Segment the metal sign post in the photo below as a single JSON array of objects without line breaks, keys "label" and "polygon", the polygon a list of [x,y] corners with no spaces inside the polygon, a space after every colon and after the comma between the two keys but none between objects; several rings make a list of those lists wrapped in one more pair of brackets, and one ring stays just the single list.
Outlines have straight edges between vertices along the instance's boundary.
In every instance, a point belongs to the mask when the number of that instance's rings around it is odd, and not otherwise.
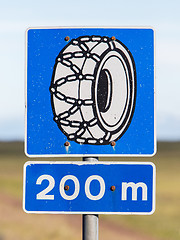
[{"label": "metal sign post", "polygon": [[83,215],[82,237],[83,240],[98,240],[98,215]]},{"label": "metal sign post", "polygon": [[[98,240],[98,219],[98,215],[93,215],[86,214],[82,215],[82,239],[85,240]],[[96,162],[98,161],[98,157],[93,157],[95,158],[89,157],[85,157],[84,156],[83,161],[92,162]]]}]

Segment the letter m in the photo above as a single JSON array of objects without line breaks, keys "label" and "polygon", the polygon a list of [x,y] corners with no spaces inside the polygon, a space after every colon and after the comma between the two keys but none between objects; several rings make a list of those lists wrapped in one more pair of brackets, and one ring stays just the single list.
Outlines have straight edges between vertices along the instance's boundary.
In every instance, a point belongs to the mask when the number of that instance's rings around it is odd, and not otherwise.
[{"label": "letter m", "polygon": [[122,200],[125,200],[123,201],[127,200],[127,189],[130,187],[132,190],[132,199],[133,201],[137,201],[137,191],[140,186],[142,189],[142,199],[143,201],[147,201],[147,185],[145,183],[141,182],[134,184],[136,183],[131,182],[127,183],[128,182],[122,182]]}]

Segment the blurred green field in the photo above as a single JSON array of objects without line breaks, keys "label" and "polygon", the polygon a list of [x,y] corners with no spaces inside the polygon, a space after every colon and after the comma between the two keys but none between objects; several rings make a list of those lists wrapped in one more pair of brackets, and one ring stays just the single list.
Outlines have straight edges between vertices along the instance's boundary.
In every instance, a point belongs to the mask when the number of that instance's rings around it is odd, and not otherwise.
[{"label": "blurred green field", "polygon": [[[157,171],[156,210],[154,214],[149,216],[126,216],[100,215],[100,239],[104,240],[109,239],[133,240],[137,239],[152,240],[180,240],[180,176],[179,172],[180,168],[180,142],[160,142],[158,145],[158,152],[153,158],[105,158],[99,160],[116,161],[126,160],[135,161],[151,161],[155,163]],[[24,147],[22,142],[11,142],[9,143],[0,143],[0,240],[21,240],[49,239],[53,240],[60,239],[65,239],[72,240],[81,239],[81,216],[53,215],[31,215],[23,212],[22,207],[23,175],[22,177],[23,165],[26,161],[35,160],[27,158],[24,154]],[[73,158],[73,160],[82,160],[79,158]],[[61,158],[54,160],[66,160]],[[49,159],[37,159],[40,160],[51,160]],[[68,157],[67,160],[72,160]]]}]

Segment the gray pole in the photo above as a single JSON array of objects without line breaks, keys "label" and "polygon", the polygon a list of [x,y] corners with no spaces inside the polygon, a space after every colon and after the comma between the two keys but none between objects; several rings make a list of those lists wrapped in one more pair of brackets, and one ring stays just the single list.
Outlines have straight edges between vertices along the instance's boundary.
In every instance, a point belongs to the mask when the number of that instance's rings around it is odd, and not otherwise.
[{"label": "gray pole", "polygon": [[[85,240],[98,240],[98,215],[92,215],[86,214],[88,215],[83,215],[82,224],[82,239]],[[88,162],[98,161],[98,157],[85,157],[84,156],[83,161],[90,161]]]}]

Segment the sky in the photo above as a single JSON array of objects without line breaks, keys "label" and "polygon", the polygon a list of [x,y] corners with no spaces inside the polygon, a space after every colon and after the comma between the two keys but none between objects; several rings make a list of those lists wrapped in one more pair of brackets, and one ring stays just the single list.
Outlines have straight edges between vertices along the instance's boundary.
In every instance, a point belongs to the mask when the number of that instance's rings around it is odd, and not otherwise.
[{"label": "sky", "polygon": [[81,26],[86,27],[90,26],[97,27],[109,26],[120,27],[152,27],[155,31],[155,64],[156,86],[156,119],[157,139],[166,141],[170,140],[175,141],[180,139],[180,78],[179,74],[180,68],[180,16],[179,12],[180,6],[180,0],[174,0],[170,1],[164,0],[153,0],[149,1],[139,0],[131,0],[127,1],[117,0],[111,1],[93,0],[89,1],[83,0],[76,1],[70,0],[66,1],[56,0],[33,0],[29,1],[14,0],[1,1],[0,16],[0,81],[1,85],[0,90],[0,141],[19,140],[24,139],[25,85],[25,32],[28,27],[42,27]]}]

